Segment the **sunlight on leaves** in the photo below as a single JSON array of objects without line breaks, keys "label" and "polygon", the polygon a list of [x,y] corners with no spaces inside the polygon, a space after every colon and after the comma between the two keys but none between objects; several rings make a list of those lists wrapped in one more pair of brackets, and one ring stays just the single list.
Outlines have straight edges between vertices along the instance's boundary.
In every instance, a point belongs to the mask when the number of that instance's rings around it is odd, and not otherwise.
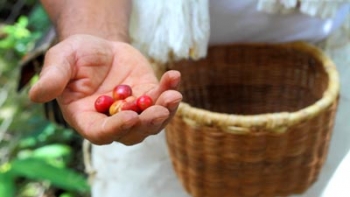
[{"label": "sunlight on leaves", "polygon": [[90,188],[85,177],[69,169],[63,168],[59,168],[49,164],[43,160],[32,158],[26,159],[18,159],[12,162],[12,170],[14,174],[18,176],[22,176],[33,179],[40,180],[46,180],[51,182],[52,184],[69,191],[87,192]]}]

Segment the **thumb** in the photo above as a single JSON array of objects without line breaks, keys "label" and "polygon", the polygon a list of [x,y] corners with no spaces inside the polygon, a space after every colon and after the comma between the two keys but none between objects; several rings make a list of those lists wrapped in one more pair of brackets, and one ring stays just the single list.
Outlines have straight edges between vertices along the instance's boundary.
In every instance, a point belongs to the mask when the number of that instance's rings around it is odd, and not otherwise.
[{"label": "thumb", "polygon": [[34,102],[44,103],[54,99],[60,95],[64,90],[72,77],[73,73],[71,65],[68,60],[70,57],[65,55],[61,52],[53,53],[57,50],[49,50],[46,55],[45,58],[44,66],[40,74],[39,80],[37,82],[29,91],[29,98]]}]

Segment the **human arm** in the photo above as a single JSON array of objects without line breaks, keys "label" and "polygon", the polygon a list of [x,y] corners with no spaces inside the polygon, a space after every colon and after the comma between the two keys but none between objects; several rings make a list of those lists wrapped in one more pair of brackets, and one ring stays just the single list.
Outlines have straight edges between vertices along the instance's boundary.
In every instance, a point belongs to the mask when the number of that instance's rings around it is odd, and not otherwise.
[{"label": "human arm", "polygon": [[[139,143],[149,135],[156,134],[161,131],[174,114],[182,96],[176,89],[180,80],[180,73],[173,71],[165,73],[160,81],[158,81],[147,59],[137,50],[130,45],[127,31],[130,9],[129,1],[124,0],[120,1],[100,1],[95,5],[94,1],[67,1],[41,0],[55,26],[58,33],[60,42],[49,50],[46,55],[43,69],[39,80],[30,90],[30,98],[36,102],[46,102],[56,98],[67,122],[85,138],[96,144],[106,144],[116,141],[129,145]],[[94,100],[101,94],[110,94],[114,86],[122,83],[130,85],[133,89],[136,95],[148,94],[154,99],[155,105],[149,108],[139,115],[131,111],[124,111],[110,117],[96,112],[93,107]],[[99,14],[100,10],[111,12]]]},{"label": "human arm", "polygon": [[56,32],[58,33],[59,40],[63,40],[68,37],[75,34],[86,34],[93,35],[110,40],[127,42],[129,41],[128,32],[129,20],[131,12],[132,0],[103,0],[99,1],[91,0],[76,0],[72,1],[62,0],[59,1],[55,0],[41,0],[42,4],[56,28]]}]

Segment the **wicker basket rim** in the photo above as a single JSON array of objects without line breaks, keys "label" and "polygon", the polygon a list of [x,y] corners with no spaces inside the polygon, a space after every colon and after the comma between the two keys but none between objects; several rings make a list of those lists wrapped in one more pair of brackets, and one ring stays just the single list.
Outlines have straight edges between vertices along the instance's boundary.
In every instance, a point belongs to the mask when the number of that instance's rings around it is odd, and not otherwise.
[{"label": "wicker basket rim", "polygon": [[176,115],[181,117],[186,123],[198,126],[208,126],[219,127],[224,131],[231,133],[242,133],[251,132],[253,128],[264,128],[264,129],[272,132],[283,133],[291,126],[312,118],[324,110],[337,100],[339,92],[339,76],[334,62],[319,49],[316,47],[304,42],[291,42],[289,43],[268,44],[264,43],[244,44],[245,45],[252,45],[256,46],[261,45],[274,45],[280,47],[286,47],[303,51],[308,53],[321,62],[324,69],[329,78],[327,88],[323,94],[322,98],[311,105],[297,111],[291,112],[285,112],[269,113],[253,115],[245,115],[229,114],[214,112],[204,109],[194,107],[187,103],[181,102]]}]

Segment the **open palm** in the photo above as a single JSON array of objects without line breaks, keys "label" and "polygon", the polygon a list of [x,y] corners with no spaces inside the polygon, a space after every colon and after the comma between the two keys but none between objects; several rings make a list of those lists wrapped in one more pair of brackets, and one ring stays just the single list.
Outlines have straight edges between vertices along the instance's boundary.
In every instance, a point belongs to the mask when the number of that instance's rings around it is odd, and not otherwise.
[{"label": "open palm", "polygon": [[[30,98],[36,102],[46,102],[56,98],[59,104],[66,121],[84,137],[93,143],[98,144],[106,144],[117,141],[130,145],[140,142],[148,136],[159,133],[174,114],[182,98],[180,93],[176,89],[180,81],[180,73],[176,71],[167,71],[158,82],[148,60],[137,50],[128,44],[120,42],[113,42],[87,35],[75,35],[61,42],[49,50],[46,55],[43,69],[40,75],[40,80],[30,89]],[[113,88],[119,84],[127,84],[132,87],[134,96],[146,94],[152,97],[156,104],[140,114],[132,111],[123,111],[112,116],[107,116],[97,112],[94,108],[94,103],[97,97],[101,95],[112,95]]]}]

